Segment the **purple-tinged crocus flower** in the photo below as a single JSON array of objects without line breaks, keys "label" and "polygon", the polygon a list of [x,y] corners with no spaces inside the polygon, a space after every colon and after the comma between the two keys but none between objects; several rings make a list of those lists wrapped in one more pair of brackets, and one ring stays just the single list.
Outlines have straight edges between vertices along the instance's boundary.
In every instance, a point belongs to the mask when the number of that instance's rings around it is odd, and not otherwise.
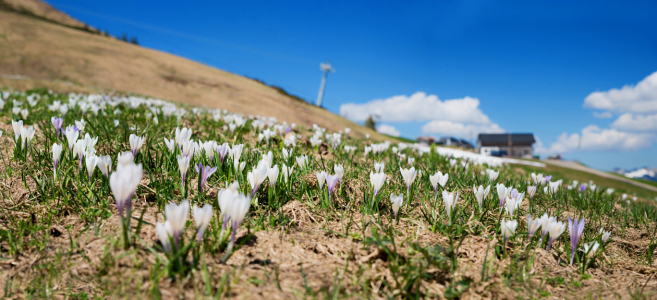
[{"label": "purple-tinged crocus flower", "polygon": [[335,174],[336,175],[328,175],[326,180],[327,182],[327,186],[329,193],[329,201],[331,201],[331,195],[333,192],[340,178],[339,175]]},{"label": "purple-tinged crocus flower", "polygon": [[228,143],[225,143],[217,147],[216,150],[218,155],[221,159],[221,164],[223,165],[224,160],[226,156],[231,149]]},{"label": "purple-tinged crocus flower", "polygon": [[550,182],[552,177],[552,175],[548,175],[544,177],[544,178],[546,182]]},{"label": "purple-tinged crocus flower", "polygon": [[194,167],[199,175],[200,184],[199,191],[202,192],[205,185],[208,179],[217,169],[217,167],[204,166],[200,163]]},{"label": "purple-tinged crocus flower", "polygon": [[61,127],[63,123],[63,118],[58,118],[53,116],[51,119],[51,122],[54,127],[56,134],[56,135],[58,138],[61,130],[62,132],[62,128]]},{"label": "purple-tinged crocus flower", "polygon": [[530,199],[531,200],[536,193],[537,191],[537,186],[528,186],[527,189],[527,194],[529,195]]},{"label": "purple-tinged crocus flower", "polygon": [[585,191],[586,191],[587,187],[585,184],[581,184],[583,185],[580,185],[580,191],[581,193]]},{"label": "purple-tinged crocus flower", "polygon": [[578,242],[583,232],[585,225],[585,218],[581,218],[578,222],[578,219],[572,220],[569,215],[568,221],[571,243],[571,248],[572,256],[571,254],[570,264],[572,265],[575,255]]}]

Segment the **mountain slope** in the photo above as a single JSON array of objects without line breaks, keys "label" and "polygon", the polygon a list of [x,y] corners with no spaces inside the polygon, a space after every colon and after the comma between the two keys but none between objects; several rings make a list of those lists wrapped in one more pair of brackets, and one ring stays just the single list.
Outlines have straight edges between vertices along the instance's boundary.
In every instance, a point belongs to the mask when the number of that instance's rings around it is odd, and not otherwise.
[{"label": "mountain slope", "polygon": [[52,7],[49,4],[39,0],[0,0],[0,10],[10,11],[32,16],[69,27],[92,31],[96,31],[94,29],[90,28],[85,24]]},{"label": "mountain slope", "polygon": [[224,109],[238,113],[277,117],[281,121],[309,126],[314,123],[334,131],[342,130],[346,127],[352,128],[352,135],[361,137],[368,133],[376,140],[389,139],[372,130],[365,128],[325,110],[287,96],[272,88],[256,81],[170,54],[129,44],[112,38],[75,29],[14,12],[0,11],[0,86],[19,88],[45,87],[62,92],[88,92],[113,90],[136,93],[193,105]]}]

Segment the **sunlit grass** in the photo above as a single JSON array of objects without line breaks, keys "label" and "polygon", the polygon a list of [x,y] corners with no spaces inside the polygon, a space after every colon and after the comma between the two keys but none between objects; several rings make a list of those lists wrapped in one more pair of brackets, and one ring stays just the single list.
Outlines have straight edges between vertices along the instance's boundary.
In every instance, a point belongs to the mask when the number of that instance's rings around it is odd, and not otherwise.
[{"label": "sunlit grass", "polygon": [[[59,95],[43,89],[20,93],[4,92],[2,151],[2,213],[0,235],[0,259],[24,268],[19,272],[7,267],[3,295],[21,298],[69,297],[73,299],[174,296],[218,298],[224,296],[251,297],[277,291],[289,297],[309,298],[382,297],[390,298],[459,297],[481,288],[487,293],[503,293],[513,297],[542,297],[554,292],[573,296],[581,290],[596,293],[581,284],[604,270],[626,270],[628,263],[645,266],[647,272],[654,272],[654,251],[657,246],[657,211],[652,200],[654,193],[608,179],[551,166],[544,169],[510,166],[494,168],[501,173],[493,181],[487,173],[489,166],[437,154],[433,149],[409,144],[377,144],[364,156],[364,146],[372,147],[372,141],[327,132],[319,127],[295,126],[262,117],[237,116],[217,110],[183,107],[157,100],[116,96]],[[94,155],[111,157],[111,173],[117,173],[119,152],[134,151],[134,162],[144,168],[125,222],[121,224],[110,177],[79,162],[62,133],[57,133],[50,122],[52,116],[63,117],[63,128],[85,119],[83,134],[98,139]],[[212,205],[213,217],[199,236],[193,214],[187,214],[181,237],[169,238],[154,229],[164,220],[167,205],[187,199],[190,205]],[[545,252],[549,242],[540,231],[530,238],[526,222],[528,213],[534,220],[546,214],[565,224],[568,217],[587,220],[572,263],[569,267],[572,250],[567,228]],[[213,143],[195,150],[164,142],[175,139],[176,129],[191,128],[191,140],[243,146],[239,159],[232,153],[222,156]],[[223,196],[233,186],[234,192],[251,201],[244,222],[226,222]],[[38,129],[33,142],[27,147],[16,147],[10,121],[19,120]],[[536,184],[529,175],[533,172],[553,175],[551,182],[564,181],[554,192],[544,192],[548,182],[540,183],[533,198],[523,193]],[[51,148],[55,142],[63,147],[55,178]],[[217,167],[204,186],[195,168]],[[145,137],[138,151],[131,148],[130,135]],[[184,178],[178,156],[192,160]],[[499,198],[497,183],[508,187],[508,197]],[[263,249],[268,237],[276,238],[278,247]],[[638,200],[622,199],[622,193],[640,196]],[[589,184],[583,192],[572,180]],[[472,189],[481,186],[480,203]],[[604,239],[600,229],[612,232],[610,239]],[[553,291],[550,286],[565,286],[565,292]],[[502,228],[502,219],[518,225]],[[645,295],[650,290],[633,290],[632,294]],[[641,243],[614,242],[640,238]],[[582,252],[595,243],[598,251]],[[254,251],[262,251],[262,257],[253,257]],[[383,162],[379,170],[374,169],[375,162]],[[370,180],[379,181],[375,191]],[[317,180],[329,178],[330,185]]]}]

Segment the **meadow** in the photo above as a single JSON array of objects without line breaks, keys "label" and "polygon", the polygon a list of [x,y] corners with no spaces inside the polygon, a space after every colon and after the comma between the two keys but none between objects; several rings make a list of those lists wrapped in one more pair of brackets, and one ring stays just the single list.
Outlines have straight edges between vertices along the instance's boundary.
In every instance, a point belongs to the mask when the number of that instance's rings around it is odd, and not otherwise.
[{"label": "meadow", "polygon": [[1,125],[0,294],[7,299],[116,299],[123,298],[182,299],[260,298],[338,299],[471,299],[654,298],[657,294],[655,251],[657,244],[657,211],[652,195],[610,182],[582,182],[585,177],[569,178],[567,173],[547,174],[548,169],[495,165],[437,154],[436,148],[353,136],[348,128],[333,133],[316,125],[307,127],[264,116],[247,116],[128,94],[59,94],[43,88],[17,92],[7,89],[0,92]]}]

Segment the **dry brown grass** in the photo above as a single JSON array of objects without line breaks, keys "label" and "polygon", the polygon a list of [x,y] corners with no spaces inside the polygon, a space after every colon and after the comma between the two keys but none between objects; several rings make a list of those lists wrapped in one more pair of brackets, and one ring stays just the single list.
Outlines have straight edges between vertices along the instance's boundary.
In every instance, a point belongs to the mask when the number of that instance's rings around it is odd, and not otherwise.
[{"label": "dry brown grass", "polygon": [[[229,278],[231,289],[224,289],[224,297],[244,299],[304,299],[306,287],[312,291],[329,290],[335,285],[336,273],[341,283],[342,294],[355,298],[376,296],[383,283],[393,281],[387,255],[377,247],[364,245],[359,238],[341,236],[332,232],[343,232],[346,218],[352,222],[351,232],[362,232],[361,224],[370,223],[364,231],[366,236],[371,235],[375,216],[365,216],[353,211],[347,216],[328,216],[309,207],[306,203],[318,203],[318,199],[303,198],[303,202],[293,200],[281,209],[292,221],[291,226],[255,232],[248,240],[247,229],[241,229],[237,235],[238,242],[245,241],[226,264],[221,263],[219,255],[203,254],[214,293],[224,278]],[[578,270],[563,261],[565,255],[538,249],[529,252],[535,262],[527,269],[511,266],[513,261],[528,261],[520,250],[514,259],[497,257],[492,248],[498,240],[474,235],[467,236],[458,252],[459,266],[457,271],[421,283],[421,290],[437,299],[444,298],[449,278],[470,278],[473,282],[460,299],[514,299],[531,295],[538,297],[538,289],[551,294],[545,299],[616,298],[626,299],[639,289],[649,296],[657,289],[657,262],[650,265],[636,263],[649,242],[646,233],[629,227],[622,238],[619,229],[613,229],[613,241],[601,261],[587,271],[591,278],[580,281],[581,287],[573,287],[570,280],[579,278]],[[153,298],[151,272],[159,254],[149,252],[148,247],[156,247],[158,240],[153,226],[145,226],[138,236],[144,241],[133,250],[125,251],[120,248],[118,217],[114,206],[111,217],[103,221],[97,234],[76,213],[64,214],[47,228],[48,240],[45,249],[28,248],[19,254],[0,261],[0,282],[8,283],[14,294],[6,299],[22,299],[28,296],[27,289],[36,278],[48,277],[36,266],[45,265],[63,268],[53,273],[52,297],[59,299],[75,293],[99,294],[106,298],[116,299],[128,297]],[[28,179],[25,187],[21,178],[17,177],[1,183],[0,190],[11,195],[1,201],[0,230],[17,221],[35,222],[38,216],[47,215],[48,207],[27,197],[36,189],[35,181]],[[446,245],[449,238],[430,231],[420,217],[418,209],[404,208],[409,215],[394,226],[400,235],[394,237],[397,245],[414,242],[424,245]],[[165,277],[158,279],[158,291],[162,299],[190,299],[203,296],[205,282],[200,269],[184,279],[175,280]],[[149,208],[145,194],[134,200],[135,212],[148,208],[143,221],[153,224],[164,218],[155,208]],[[358,193],[363,183],[355,177],[344,182],[346,194]],[[505,279],[514,271],[525,272],[529,279],[525,286]],[[11,156],[11,136],[3,136],[0,140],[3,157]],[[407,247],[399,247],[399,253],[409,259],[418,256]],[[347,199],[335,198],[342,206],[363,205],[357,201],[350,204]],[[316,184],[316,177],[309,175],[303,178],[311,188]],[[565,278],[565,284],[548,284],[547,279]],[[487,281],[481,278],[483,261],[487,260]],[[0,130],[11,134],[11,126],[0,121]],[[479,222],[471,219],[466,226],[481,226]],[[15,169],[20,169],[20,163],[6,160]],[[508,248],[519,248],[525,245],[517,241]],[[0,251],[6,251],[6,243],[1,243]],[[364,283],[370,292],[363,294]],[[4,165],[0,165],[0,173],[5,171]],[[0,289],[0,296],[5,297],[4,290]],[[57,252],[64,254],[58,261]],[[77,245],[72,250],[71,241]],[[561,248],[560,241],[554,248]]]},{"label": "dry brown grass", "polygon": [[310,127],[314,123],[334,131],[350,127],[354,136],[363,137],[369,133],[374,140],[388,139],[378,133],[310,104],[292,99],[261,83],[177,56],[119,41],[115,39],[65,27],[10,12],[0,11],[0,73],[6,75],[20,75],[30,77],[25,79],[0,78],[0,85],[21,89],[44,87],[60,92],[86,92],[115,91],[130,92],[193,105],[225,109],[232,112],[248,115],[275,116],[278,120]]},{"label": "dry brown grass", "polygon": [[5,8],[5,9],[35,16],[63,25],[76,28],[84,28],[85,24],[54,8],[47,3],[39,0],[0,0],[0,8]]}]

